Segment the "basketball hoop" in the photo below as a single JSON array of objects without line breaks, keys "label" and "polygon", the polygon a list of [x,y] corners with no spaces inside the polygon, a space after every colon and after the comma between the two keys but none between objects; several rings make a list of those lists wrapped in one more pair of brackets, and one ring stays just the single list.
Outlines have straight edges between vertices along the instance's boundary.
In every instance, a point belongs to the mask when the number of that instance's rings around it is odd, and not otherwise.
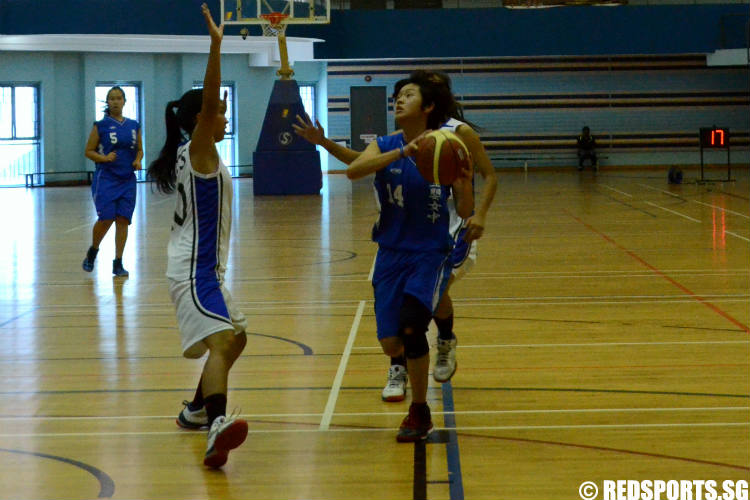
[{"label": "basketball hoop", "polygon": [[262,23],[263,36],[273,36],[284,35],[287,25],[286,20],[290,15],[278,12],[273,12],[266,14],[260,14],[260,16],[265,22]]}]

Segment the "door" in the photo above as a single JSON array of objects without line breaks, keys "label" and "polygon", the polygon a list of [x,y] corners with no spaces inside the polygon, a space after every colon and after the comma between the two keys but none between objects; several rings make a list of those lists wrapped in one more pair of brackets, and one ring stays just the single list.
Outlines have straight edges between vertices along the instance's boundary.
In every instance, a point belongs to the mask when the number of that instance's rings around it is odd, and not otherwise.
[{"label": "door", "polygon": [[350,88],[351,148],[357,151],[363,151],[369,143],[377,137],[387,135],[387,99],[385,86],[354,86]]}]

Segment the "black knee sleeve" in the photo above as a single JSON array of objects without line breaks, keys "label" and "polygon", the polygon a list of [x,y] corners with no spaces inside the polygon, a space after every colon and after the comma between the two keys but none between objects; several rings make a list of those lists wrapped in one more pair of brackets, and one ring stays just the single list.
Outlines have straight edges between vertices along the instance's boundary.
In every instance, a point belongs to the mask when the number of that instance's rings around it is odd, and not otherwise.
[{"label": "black knee sleeve", "polygon": [[405,295],[402,307],[400,313],[400,328],[399,335],[402,339],[404,346],[404,353],[406,358],[413,359],[419,358],[429,353],[429,347],[426,336],[427,329],[432,316],[431,312],[417,299],[410,295]]}]

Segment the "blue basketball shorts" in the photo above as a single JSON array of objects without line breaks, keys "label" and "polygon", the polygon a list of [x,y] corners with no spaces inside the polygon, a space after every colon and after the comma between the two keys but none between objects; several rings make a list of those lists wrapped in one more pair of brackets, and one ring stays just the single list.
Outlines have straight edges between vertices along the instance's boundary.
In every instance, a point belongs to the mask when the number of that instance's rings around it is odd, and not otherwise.
[{"label": "blue basketball shorts", "polygon": [[450,254],[435,252],[406,252],[382,248],[378,249],[372,282],[374,290],[376,323],[378,339],[397,336],[400,328],[399,321],[404,294],[412,295],[427,307],[430,312],[434,311],[448,282],[452,268]]},{"label": "blue basketball shorts", "polygon": [[134,175],[129,179],[123,180],[104,175],[100,169],[93,177],[92,186],[92,194],[98,217],[99,220],[114,220],[118,215],[125,218],[131,223],[136,201],[136,180]]}]

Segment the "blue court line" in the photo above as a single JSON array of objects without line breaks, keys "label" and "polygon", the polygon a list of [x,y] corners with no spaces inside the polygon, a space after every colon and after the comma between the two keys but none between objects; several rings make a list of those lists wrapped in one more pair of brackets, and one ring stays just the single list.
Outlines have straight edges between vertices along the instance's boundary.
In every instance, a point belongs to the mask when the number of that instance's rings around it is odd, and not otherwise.
[{"label": "blue court line", "polygon": [[442,383],[442,395],[444,415],[444,426],[448,432],[449,438],[446,444],[447,465],[449,477],[450,500],[464,500],[464,493],[463,489],[458,436],[455,430],[456,426],[454,407],[452,386],[450,382]]}]

